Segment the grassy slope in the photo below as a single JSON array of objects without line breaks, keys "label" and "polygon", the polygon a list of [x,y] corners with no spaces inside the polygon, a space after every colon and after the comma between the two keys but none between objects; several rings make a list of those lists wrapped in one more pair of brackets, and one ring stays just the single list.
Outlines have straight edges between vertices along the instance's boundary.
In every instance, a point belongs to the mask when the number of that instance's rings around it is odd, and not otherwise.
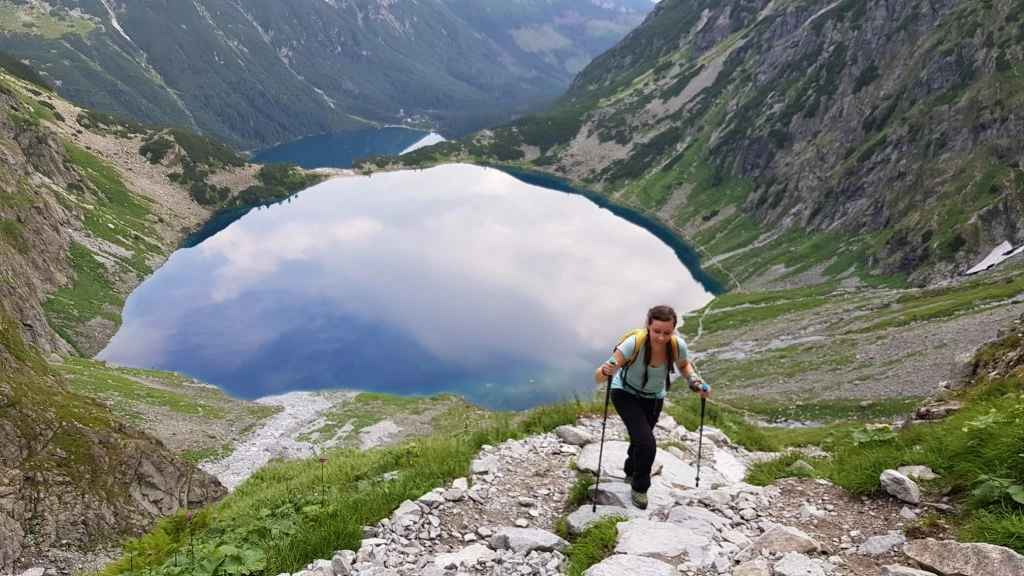
[{"label": "grassy slope", "polygon": [[[709,381],[719,384],[719,394],[741,403],[764,396],[763,390],[784,390],[790,399],[811,402],[824,398],[870,399],[880,396],[915,399],[930,392],[930,388],[947,377],[956,356],[977,346],[980,314],[994,314],[1024,293],[1024,278],[1020,276],[1021,265],[1010,265],[948,287],[897,290],[876,288],[842,289],[835,282],[786,291],[725,294],[704,308],[687,316],[682,331],[692,349],[702,356],[698,363]],[[884,392],[872,386],[899,376]],[[920,378],[911,368],[920,367]]]},{"label": "grassy slope", "polygon": [[[858,443],[850,430],[822,438],[822,442],[835,456],[830,459],[803,458],[814,467],[816,474],[859,494],[876,494],[880,492],[878,478],[882,471],[905,465],[927,465],[938,474],[937,480],[921,483],[925,501],[939,501],[945,496],[952,497],[961,508],[952,520],[958,528],[958,537],[963,540],[988,542],[1009,547],[1024,553],[1024,456],[1020,450],[1024,443],[1024,377],[1010,377],[991,381],[958,396],[968,404],[963,410],[941,422],[911,426],[901,430],[893,437],[868,435],[869,440]],[[787,467],[802,456],[795,454],[754,466],[748,479],[755,484],[765,484],[776,478],[795,474]]]},{"label": "grassy slope", "polygon": [[235,442],[263,420],[279,412],[280,408],[230,398],[217,388],[174,373],[113,366],[104,362],[79,358],[65,358],[55,368],[66,377],[73,391],[104,403],[122,420],[148,432],[163,441],[169,449],[177,453],[185,460],[194,463],[221,458],[231,453]]},{"label": "grassy slope", "polygon": [[[753,466],[748,481],[763,485],[779,477],[816,474],[859,494],[879,494],[879,473],[905,465],[928,465],[940,476],[935,481],[922,483],[925,500],[938,501],[948,496],[960,511],[949,518],[959,539],[996,543],[1024,552],[1024,395],[1024,370],[980,382],[974,387],[949,395],[966,403],[964,410],[941,422],[910,426],[894,434],[866,430],[865,423],[893,422],[892,417],[907,413],[916,402],[912,398],[877,401],[864,408],[855,399],[841,400],[772,401],[741,393],[752,384],[751,374],[777,369],[803,373],[820,382],[834,369],[834,351],[824,344],[790,346],[742,358],[717,358],[702,363],[703,374],[718,385],[719,394],[708,407],[707,422],[724,430],[733,440],[753,450],[776,450],[788,446],[816,445],[834,454],[832,458],[810,458],[797,453]],[[799,328],[798,316],[808,310],[819,319],[839,309],[847,319],[831,338],[840,340],[846,332],[859,338],[876,333],[898,336],[913,328],[938,323],[956,331],[958,323],[1024,294],[1019,265],[989,273],[955,286],[922,290],[887,291],[884,300],[872,291],[835,293],[824,299],[820,288],[777,292],[726,295],[713,302],[703,320],[703,333],[695,350],[713,349],[736,337],[772,327],[791,332]],[[751,417],[757,420],[823,421],[826,425],[792,428],[761,428],[748,423]],[[669,410],[683,425],[696,426],[695,400],[688,398]],[[977,358],[995,358],[1021,345],[1013,336],[980,351]],[[811,462],[815,473],[795,472],[788,467],[799,458]],[[694,336],[699,322],[689,320],[684,329]],[[881,366],[882,373],[893,367]]]},{"label": "grassy slope", "polygon": [[404,436],[421,436],[425,434],[451,434],[468,433],[472,422],[486,421],[492,417],[489,412],[473,405],[460,396],[448,394],[441,394],[429,397],[415,396],[396,396],[385,394],[361,392],[352,401],[340,403],[335,409],[325,414],[322,425],[299,436],[299,440],[320,444],[330,441],[334,445],[358,447],[360,431],[389,418],[401,426]]},{"label": "grassy slope", "polygon": [[[146,551],[155,551],[145,568],[147,575],[179,574],[185,564],[234,566],[251,562],[251,567],[243,572],[254,572],[275,573],[296,571],[314,558],[330,557],[337,548],[357,549],[362,538],[360,526],[373,524],[390,514],[405,499],[415,499],[437,486],[449,484],[454,478],[468,475],[470,462],[483,444],[495,445],[507,439],[548,431],[561,424],[572,423],[583,410],[596,410],[596,405],[564,404],[539,408],[524,414],[494,414],[486,421],[480,421],[468,433],[435,435],[412,444],[367,450],[339,449],[325,451],[323,464],[314,459],[272,463],[264,467],[222,501],[199,511],[190,523],[182,513],[164,520],[149,534],[125,543],[125,556],[103,570],[106,575],[127,573],[133,564],[141,575]],[[390,482],[380,479],[385,472],[398,472]]]},{"label": "grassy slope", "polygon": [[[152,224],[157,219],[152,201],[129,190],[115,169],[91,152],[65,140],[63,146],[68,159],[91,185],[88,189],[74,184],[56,194],[58,201],[73,212],[81,212],[83,228],[103,247],[101,257],[109,263],[105,266],[90,248],[76,241],[72,242],[68,257],[75,272],[75,283],[51,295],[44,305],[50,324],[57,333],[81,353],[84,345],[77,332],[92,319],[99,318],[116,325],[121,322],[117,311],[123,306],[122,285],[135,285],[154,271],[152,263],[171,250],[173,245],[160,236]],[[31,119],[37,127],[43,121],[54,122],[51,110],[39,106],[32,109]],[[27,96],[14,88],[22,97]]]}]

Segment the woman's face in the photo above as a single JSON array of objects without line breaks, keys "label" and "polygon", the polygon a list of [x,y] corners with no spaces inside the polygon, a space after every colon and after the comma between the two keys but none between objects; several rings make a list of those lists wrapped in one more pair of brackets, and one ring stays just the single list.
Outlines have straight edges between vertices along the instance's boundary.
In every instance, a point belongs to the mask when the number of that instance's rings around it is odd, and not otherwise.
[{"label": "woman's face", "polygon": [[657,320],[653,320],[650,324],[648,328],[652,344],[659,346],[664,346],[673,335],[675,327],[670,321]]}]

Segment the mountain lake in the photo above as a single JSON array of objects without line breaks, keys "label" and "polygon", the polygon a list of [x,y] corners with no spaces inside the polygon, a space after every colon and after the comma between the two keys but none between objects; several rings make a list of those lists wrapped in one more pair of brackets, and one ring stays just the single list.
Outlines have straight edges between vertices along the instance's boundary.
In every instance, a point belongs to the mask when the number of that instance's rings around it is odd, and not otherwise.
[{"label": "mountain lake", "polygon": [[718,287],[698,266],[694,253],[664,230],[636,215],[546,176],[455,163],[428,169],[333,178],[271,206],[257,207],[173,253],[168,262],[128,297],[120,330],[97,358],[121,365],[174,371],[215,384],[232,396],[251,399],[298,390],[348,389],[405,395],[458,394],[489,409],[518,410],[594,392],[593,371],[609,355],[621,334],[641,326],[649,306],[671,304],[681,314],[709,303]]},{"label": "mountain lake", "polygon": [[297,165],[309,169],[328,167],[349,169],[356,158],[374,155],[399,155],[427,145],[445,140],[435,133],[400,127],[382,127],[343,133],[331,133],[312,136],[278,145],[255,153],[250,160],[255,163],[285,163]]}]

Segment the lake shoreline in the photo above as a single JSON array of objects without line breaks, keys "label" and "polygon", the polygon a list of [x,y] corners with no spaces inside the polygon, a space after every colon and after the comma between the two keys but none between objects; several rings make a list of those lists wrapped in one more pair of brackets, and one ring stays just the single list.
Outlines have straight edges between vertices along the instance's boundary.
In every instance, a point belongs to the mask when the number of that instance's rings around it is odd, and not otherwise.
[{"label": "lake shoreline", "polygon": [[[186,373],[216,384],[231,395],[254,399],[282,389],[281,377],[303,390],[351,388],[353,383],[335,380],[356,373],[375,374],[374,365],[395,366],[359,388],[401,395],[427,395],[454,390],[474,403],[496,410],[522,410],[579,392],[607,345],[580,339],[582,334],[602,334],[610,343],[636,323],[628,319],[643,314],[635,298],[669,303],[683,311],[713,298],[679,261],[673,249],[650,231],[574,194],[526,183],[503,172],[462,164],[361,179],[332,179],[298,193],[292,200],[244,216],[199,246],[178,253],[130,297],[119,332],[98,358],[122,365],[144,366]],[[591,288],[588,300],[601,303],[603,318],[578,323],[576,288],[609,253],[639,270],[663,270],[653,285],[635,273]],[[504,334],[471,333],[475,318],[486,317],[516,329]],[[395,365],[392,350],[372,343],[384,340],[413,355]],[[338,353],[356,361],[346,371],[331,367]],[[513,274],[525,262],[533,262],[534,274]],[[395,317],[393,306],[404,301],[405,313]],[[553,362],[552,350],[561,350],[565,360]],[[534,344],[535,334],[547,334],[543,345]],[[442,347],[436,338],[443,333],[451,343]],[[461,353],[444,353],[452,346]]]}]

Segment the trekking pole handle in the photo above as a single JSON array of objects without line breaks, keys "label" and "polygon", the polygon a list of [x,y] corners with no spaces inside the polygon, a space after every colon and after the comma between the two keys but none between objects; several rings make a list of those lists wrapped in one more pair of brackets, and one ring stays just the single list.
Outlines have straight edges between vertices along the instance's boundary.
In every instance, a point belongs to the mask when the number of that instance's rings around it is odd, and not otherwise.
[{"label": "trekking pole handle", "polygon": [[[618,364],[617,363],[614,357],[608,359],[607,362],[608,363],[614,366]],[[607,378],[609,382],[612,378],[612,376],[610,375],[606,375]]]},{"label": "trekking pole handle", "polygon": [[709,385],[705,383],[701,386],[703,392],[704,390],[705,392],[709,390]]}]

